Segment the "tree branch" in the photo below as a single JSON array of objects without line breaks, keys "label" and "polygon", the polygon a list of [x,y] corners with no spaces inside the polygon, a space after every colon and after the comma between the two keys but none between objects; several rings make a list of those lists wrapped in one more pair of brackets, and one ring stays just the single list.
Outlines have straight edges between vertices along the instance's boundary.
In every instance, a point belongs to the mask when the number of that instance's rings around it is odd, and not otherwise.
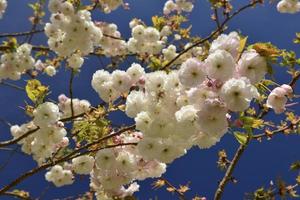
[{"label": "tree branch", "polygon": [[0,147],[3,147],[14,144],[27,137],[35,132],[41,128],[38,127],[36,128],[31,130],[22,135],[17,138],[6,141],[0,143]]},{"label": "tree branch", "polygon": [[[300,122],[300,119],[297,119],[297,120],[293,122],[289,125],[271,132],[267,132],[249,137],[248,137],[246,142],[245,144],[241,144],[236,152],[234,157],[226,172],[215,193],[215,195],[214,200],[220,200],[224,190],[226,183],[229,181],[235,167],[240,158],[247,146],[251,139],[260,139],[263,137],[269,137],[272,135],[280,133],[292,128]],[[300,77],[300,73],[295,76],[292,79],[289,84],[291,87],[295,86],[295,85],[297,81]],[[269,111],[270,110],[266,111],[263,111],[263,115],[262,116],[266,115]]]},{"label": "tree branch", "polygon": [[232,174],[236,166],[236,165],[247,146],[249,141],[249,139],[246,140],[248,141],[244,144],[240,144],[240,145],[235,154],[233,159],[230,164],[223,178],[219,184],[214,196],[214,200],[220,200],[222,196],[223,192],[227,182],[232,179],[231,178]]},{"label": "tree branch", "polygon": [[161,68],[163,70],[167,69],[169,67],[178,59],[185,53],[192,49],[193,48],[200,45],[201,44],[202,44],[214,37],[219,31],[219,29],[218,29],[215,31],[207,37],[203,39],[200,40],[187,48],[183,50],[176,56],[174,58]]},{"label": "tree branch", "polygon": [[211,39],[220,33],[222,33],[225,26],[229,21],[241,12],[246,9],[252,7],[258,3],[260,3],[263,1],[259,0],[255,0],[250,3],[242,7],[236,11],[231,15],[226,18],[220,26],[219,28],[218,28],[208,36],[205,38],[200,40],[187,48],[183,50],[175,57],[165,65],[161,68],[162,70],[166,69],[170,66],[185,53],[192,49],[193,48],[202,44]]},{"label": "tree branch", "polygon": [[300,120],[300,119],[297,119],[297,120],[293,122],[288,125],[281,128],[277,129],[273,131],[265,131],[264,133],[260,134],[259,134],[252,136],[252,139],[258,139],[258,140],[264,137],[272,137],[273,135],[281,133],[285,131],[285,130],[292,129],[295,125],[299,124]]},{"label": "tree branch", "polygon": [[16,37],[25,36],[33,34],[45,32],[44,31],[43,29],[37,29],[39,30],[34,30],[22,32],[10,33],[4,33],[0,34],[0,38],[7,37]]},{"label": "tree branch", "polygon": [[71,116],[73,119],[74,115],[73,100],[73,83],[74,75],[74,71],[75,70],[71,69],[71,74],[69,84],[69,89],[70,101],[71,101],[70,105],[71,109],[70,107],[71,111]]},{"label": "tree branch", "polygon": [[[116,132],[106,136],[94,142],[88,144],[77,149],[65,156],[53,161],[51,161],[35,168],[25,173],[11,182],[7,185],[0,189],[0,195],[4,195],[3,194],[29,177],[43,170],[60,163],[63,162],[67,161],[84,154],[87,154],[97,150],[88,150],[80,154],[81,151],[101,142],[105,140],[107,140],[113,137],[121,134],[124,132],[131,130],[135,128],[135,125],[124,128],[123,128]],[[109,146],[99,148],[98,150],[104,149],[107,148],[112,148],[125,145],[136,145],[136,143],[124,143],[126,144],[107,145]]]}]

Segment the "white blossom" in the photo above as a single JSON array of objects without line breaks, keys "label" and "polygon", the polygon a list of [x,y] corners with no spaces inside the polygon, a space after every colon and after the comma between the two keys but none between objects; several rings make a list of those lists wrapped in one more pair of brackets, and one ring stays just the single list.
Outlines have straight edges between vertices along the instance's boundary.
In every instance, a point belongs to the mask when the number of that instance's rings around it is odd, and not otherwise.
[{"label": "white blossom", "polygon": [[88,174],[92,171],[94,164],[94,158],[92,156],[85,155],[75,158],[72,159],[72,169],[73,169],[75,173],[80,174]]},{"label": "white blossom", "polygon": [[218,50],[224,50],[228,52],[232,55],[233,59],[237,57],[240,44],[240,38],[237,32],[232,32],[229,34],[222,34],[216,39],[212,42],[209,52],[212,53]]},{"label": "white blossom", "polygon": [[258,98],[259,94],[256,88],[250,83],[249,79],[243,77],[238,79],[234,78],[230,79],[224,83],[224,84],[221,89],[221,95],[220,93],[221,98],[225,101],[227,107],[232,111],[238,112],[239,111],[243,111],[249,107],[251,102],[252,98]]},{"label": "white blossom", "polygon": [[53,76],[57,73],[56,68],[53,66],[50,65],[48,66],[44,69],[44,71],[47,75],[52,77]]},{"label": "white blossom", "polygon": [[0,80],[3,79],[7,79],[18,80],[20,79],[22,74],[26,72],[26,71],[34,68],[35,61],[33,57],[31,56],[31,52],[32,46],[29,44],[25,43],[18,47],[16,51],[14,52],[5,53],[1,55],[0,66]]},{"label": "white blossom", "polygon": [[46,102],[42,104],[41,104],[33,111],[33,115],[34,117],[33,122],[38,126],[44,127],[46,126],[55,124],[60,118],[59,107],[55,104],[51,102]]},{"label": "white blossom", "polygon": [[266,102],[267,106],[268,107],[274,109],[275,113],[278,114],[279,114],[285,111],[286,109],[285,107],[288,100],[287,97],[290,97],[293,93],[293,92],[292,88],[288,85],[284,84],[284,85],[274,88],[269,95]]},{"label": "white blossom", "polygon": [[132,118],[136,117],[137,114],[144,110],[145,103],[145,97],[143,93],[144,92],[138,91],[133,91],[127,96],[125,112],[127,115],[128,116]]},{"label": "white blossom", "polygon": [[266,59],[258,54],[255,50],[251,50],[243,53],[238,63],[237,68],[237,72],[240,77],[246,76],[251,82],[253,84],[257,83],[262,80],[267,72],[267,66]]},{"label": "white blossom", "polygon": [[217,79],[221,81],[225,81],[232,77],[235,69],[235,62],[231,54],[224,50],[220,50],[218,49],[209,55],[205,61],[206,65],[206,70],[209,77],[210,78],[212,78]]},{"label": "white blossom", "polygon": [[189,87],[195,87],[200,84],[205,80],[205,75],[206,77],[205,71],[204,64],[196,59],[194,58],[190,58],[192,59],[189,59],[182,64],[179,71],[179,79],[182,85]]}]

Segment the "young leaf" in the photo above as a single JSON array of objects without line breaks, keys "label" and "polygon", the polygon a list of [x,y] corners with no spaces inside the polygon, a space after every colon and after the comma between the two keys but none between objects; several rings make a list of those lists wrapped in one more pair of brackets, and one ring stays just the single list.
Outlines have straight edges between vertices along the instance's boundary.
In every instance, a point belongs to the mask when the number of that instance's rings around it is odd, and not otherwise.
[{"label": "young leaf", "polygon": [[244,50],[246,46],[248,37],[245,37],[241,39],[240,42],[239,49],[238,50],[239,54],[238,59]]},{"label": "young leaf", "polygon": [[234,131],[234,135],[237,140],[240,144],[245,145],[246,144],[248,140],[248,136],[244,133],[236,131],[235,133]]},{"label": "young leaf", "polygon": [[251,46],[253,50],[254,48],[259,55],[260,53],[260,55],[268,58],[277,57],[281,55],[281,53],[279,49],[270,43],[255,43],[255,44]]},{"label": "young leaf", "polygon": [[48,91],[48,87],[43,85],[42,85],[40,81],[35,79],[33,79],[28,81],[26,86],[25,89],[28,97],[35,103],[40,103],[46,95]]}]

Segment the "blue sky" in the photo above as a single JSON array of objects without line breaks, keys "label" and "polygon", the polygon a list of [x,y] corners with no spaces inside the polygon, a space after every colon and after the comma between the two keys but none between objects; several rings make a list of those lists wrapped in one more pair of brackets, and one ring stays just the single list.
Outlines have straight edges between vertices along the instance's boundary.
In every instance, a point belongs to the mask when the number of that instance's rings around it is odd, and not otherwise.
[{"label": "blue sky", "polygon": [[[296,136],[285,136],[279,135],[270,141],[256,142],[251,143],[238,164],[233,176],[238,180],[238,184],[229,183],[225,190],[223,199],[243,199],[245,192],[251,192],[263,185],[268,185],[271,180],[275,181],[279,177],[283,177],[286,181],[293,182],[296,173],[289,171],[289,166],[293,161],[300,160],[300,138]],[[217,145],[207,150],[202,150],[195,148],[189,151],[187,155],[177,160],[168,167],[167,172],[164,176],[176,185],[191,182],[190,186],[192,191],[187,194],[189,198],[197,194],[211,199],[217,187],[217,183],[223,176],[223,172],[216,168],[217,152],[225,148],[230,159],[239,145],[231,134],[226,134]],[[248,42],[271,42],[280,48],[293,50],[300,55],[300,48],[292,43],[295,33],[300,31],[300,14],[291,15],[278,13],[274,4],[265,3],[264,7],[259,5],[256,9],[249,9],[230,22],[227,32],[240,30],[242,34],[249,36]],[[125,10],[121,8],[107,15],[98,12],[93,15],[94,19],[118,24],[122,34],[127,39],[130,35],[129,21],[134,17],[142,19],[146,24],[151,25],[151,16],[162,13],[164,0],[128,0],[131,10]],[[39,173],[16,187],[30,191],[33,197],[39,196],[45,188],[49,188],[42,199],[51,199],[65,197],[88,190],[88,177],[77,177],[74,185],[61,188],[56,188],[44,180],[44,173]],[[13,124],[22,124],[28,120],[18,106],[24,105],[24,99],[28,100],[24,92],[16,90],[0,85],[0,100],[1,112],[0,116]],[[29,23],[27,19],[31,11],[26,4],[31,1],[9,0],[6,14],[0,22],[0,33],[26,31],[30,29]],[[97,105],[100,101],[99,97],[92,89],[90,82],[93,73],[102,67],[96,58],[87,58],[79,76],[74,79],[74,95],[78,98],[88,99],[93,105]],[[190,15],[190,22],[193,26],[192,31],[194,35],[206,36],[215,28],[215,24],[210,20],[211,11],[207,0],[197,0],[193,11]],[[25,156],[16,152],[4,169],[0,169],[0,187],[36,165],[30,156]],[[42,77],[43,83],[49,84],[52,91],[50,97],[56,99],[59,94],[68,92],[68,81],[69,73],[62,67],[54,78]],[[150,179],[141,183],[141,188],[137,195],[141,200],[147,200],[156,196],[161,200],[177,199],[162,189],[156,190],[151,190],[151,184],[154,180]],[[286,77],[283,69],[275,66],[276,77],[279,83],[285,83],[289,81]],[[0,122],[0,140],[9,139],[9,127]],[[123,114],[112,116],[117,124],[132,123]],[[0,168],[12,151],[0,150]],[[33,38],[34,44],[40,44],[45,42],[45,37],[40,35]],[[233,1],[235,6],[247,4],[248,0]],[[15,83],[23,87],[27,78],[23,76],[23,80]],[[296,89],[296,93],[300,94],[299,85]],[[5,197],[0,197],[1,200],[10,199]]]}]

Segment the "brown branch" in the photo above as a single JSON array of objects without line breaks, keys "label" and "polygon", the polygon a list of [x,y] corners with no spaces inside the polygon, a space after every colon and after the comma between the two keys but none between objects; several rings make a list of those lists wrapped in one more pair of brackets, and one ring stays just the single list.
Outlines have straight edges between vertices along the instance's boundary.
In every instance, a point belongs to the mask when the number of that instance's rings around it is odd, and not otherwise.
[{"label": "brown branch", "polygon": [[77,118],[82,117],[87,113],[80,113],[82,114],[75,115],[61,119],[58,121],[65,122],[72,121]]},{"label": "brown branch", "polygon": [[[0,147],[3,147],[14,144],[27,137],[35,132],[41,128],[38,127],[25,133],[17,138],[6,141],[0,142]],[[72,121],[72,120],[85,115],[85,113],[83,113],[69,117],[58,120],[62,122]]]},{"label": "brown branch", "polygon": [[264,133],[260,134],[259,134],[252,136],[252,139],[258,139],[258,140],[264,137],[271,137],[276,134],[282,133],[287,130],[290,129],[292,129],[295,125],[299,124],[300,120],[300,119],[295,120],[297,121],[292,122],[288,125],[281,128],[277,129],[273,131],[265,131]]},{"label": "brown branch", "polygon": [[103,36],[106,37],[118,40],[125,40],[123,39],[122,38],[110,35],[104,33]]},{"label": "brown branch", "polygon": [[161,180],[169,187],[173,189],[175,193],[176,192],[178,195],[180,200],[186,200],[186,197],[183,195],[185,194],[180,191],[166,179],[161,177],[162,178],[158,178]]},{"label": "brown branch", "polygon": [[214,11],[214,18],[215,16],[214,20],[216,23],[218,29],[222,29],[221,28],[220,22],[218,14],[218,10],[215,6]]},{"label": "brown branch", "polygon": [[[8,33],[2,33],[0,34],[0,38],[7,37],[17,37],[26,36],[39,33],[43,33],[44,31],[44,29],[36,29],[38,30],[34,30],[22,32]],[[119,37],[114,36],[107,34],[103,34],[104,37],[107,37],[118,40],[125,40]]]},{"label": "brown branch", "polygon": [[[60,163],[63,162],[67,161],[74,158],[97,150],[94,150],[86,151],[80,154],[76,154],[79,153],[83,150],[88,148],[105,140],[109,139],[113,137],[121,134],[124,132],[131,130],[135,128],[135,126],[128,126],[130,127],[123,128],[116,132],[102,138],[94,142],[88,144],[82,147],[77,149],[65,156],[53,161],[46,163],[31,170],[25,173],[14,180],[2,188],[0,190],[0,195],[2,195],[9,190],[23,181],[29,177],[43,170]],[[124,145],[134,145],[137,143],[127,143],[129,144],[124,143],[126,144],[121,144],[111,145],[98,149],[99,150],[107,148],[112,148]]]},{"label": "brown branch", "polygon": [[[96,151],[96,150],[93,150],[84,152],[82,154],[71,156],[68,155],[55,161],[48,163],[44,164],[29,171],[25,173],[7,185],[3,187],[0,191],[0,195],[4,195],[8,190],[17,185],[23,181],[27,178],[49,167],[53,166],[62,162],[68,161],[72,159],[91,152]],[[131,145],[135,145],[138,143],[123,143],[125,144],[120,143],[122,144],[110,145],[97,149],[97,152],[98,151],[103,149],[119,147],[120,146]]]},{"label": "brown branch", "polygon": [[14,144],[27,137],[35,132],[41,128],[38,127],[34,129],[33,129],[18,137],[17,138],[6,141],[0,143],[0,147],[3,147]]},{"label": "brown branch", "polygon": [[294,88],[297,81],[299,80],[300,76],[300,72],[296,74],[292,79],[289,84],[292,88]]},{"label": "brown branch", "polygon": [[[251,137],[250,139],[248,136],[246,144],[241,144],[236,153],[231,163],[217,189],[215,193],[215,195],[214,199],[217,200],[221,199],[222,194],[224,190],[226,183],[229,181],[235,167],[237,163],[247,146],[250,140],[255,139],[260,139],[263,137],[269,137],[275,134],[277,134],[285,131],[286,130],[291,129],[300,122],[300,119],[297,119],[297,120],[293,122],[289,125],[273,131],[267,131],[264,133],[252,136]],[[291,87],[295,87],[296,83],[299,79],[300,77],[300,73],[299,73],[293,77],[289,84]],[[261,114],[260,113],[259,118],[261,118],[266,115],[269,111],[270,110],[265,111],[264,109]],[[245,6],[241,9],[246,9],[247,6]],[[260,4],[260,1],[255,2]],[[255,3],[254,1],[252,4]]]},{"label": "brown branch", "polygon": [[25,36],[33,34],[45,32],[44,31],[43,29],[39,29],[37,30],[27,31],[23,32],[9,33],[2,33],[0,34],[0,38],[7,37],[16,37]]},{"label": "brown branch", "polygon": [[166,69],[170,66],[179,58],[185,53],[192,49],[193,48],[202,44],[211,39],[217,35],[223,32],[223,30],[226,24],[233,18],[241,12],[246,9],[252,7],[258,3],[261,3],[261,0],[255,0],[249,4],[246,5],[242,7],[236,11],[231,15],[226,18],[220,26],[220,28],[218,28],[208,36],[205,38],[200,40],[187,48],[183,50],[175,57],[165,65],[161,68],[162,70]]},{"label": "brown branch", "polygon": [[236,166],[236,165],[247,146],[249,141],[249,139],[246,140],[248,141],[244,144],[240,144],[240,145],[234,156],[234,157],[229,166],[223,178],[219,184],[214,196],[214,200],[220,200],[222,196],[223,192],[227,182],[230,180],[231,180],[232,174]]},{"label": "brown branch", "polygon": [[[54,51],[50,50],[50,48],[45,46],[34,46],[33,44],[32,49],[34,51],[43,51],[52,52]],[[9,46],[4,45],[0,45],[0,51],[6,51],[11,49],[11,47]]]},{"label": "brown branch", "polygon": [[74,75],[74,71],[75,70],[71,69],[71,74],[69,84],[69,92],[70,98],[71,104],[70,102],[71,115],[72,119],[74,117],[74,113],[73,102],[73,83]]},{"label": "brown branch", "polygon": [[103,137],[93,142],[87,144],[79,148],[72,152],[68,155],[66,156],[70,157],[81,151],[85,149],[87,149],[92,146],[98,144],[111,138],[119,135],[127,131],[135,129],[135,125],[131,125],[133,126],[129,126],[125,128],[123,128],[116,132]]}]

